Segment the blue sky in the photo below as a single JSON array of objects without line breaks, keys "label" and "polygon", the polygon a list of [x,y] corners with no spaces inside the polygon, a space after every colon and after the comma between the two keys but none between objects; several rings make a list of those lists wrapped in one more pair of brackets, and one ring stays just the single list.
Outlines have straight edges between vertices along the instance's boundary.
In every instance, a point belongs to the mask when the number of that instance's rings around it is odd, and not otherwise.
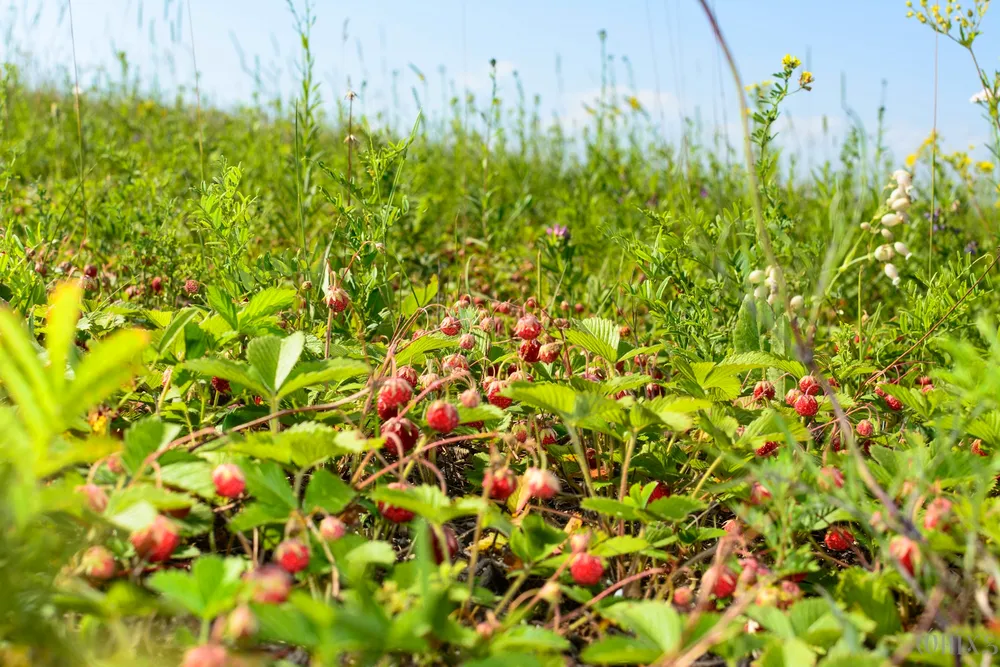
[{"label": "blue sky", "polygon": [[[600,88],[599,30],[604,29],[620,87],[630,87],[622,56],[630,63],[638,96],[656,120],[662,116],[664,134],[677,137],[680,116],[698,114],[706,126],[738,131],[735,94],[706,21],[695,0],[507,0],[498,3],[469,0],[316,0],[313,42],[323,97],[329,100],[366,81],[362,109],[370,114],[392,107],[392,73],[397,70],[400,105],[391,115],[408,128],[416,111],[410,87],[425,91],[411,65],[428,76],[427,110],[432,116],[442,108],[441,66],[447,80],[482,96],[489,93],[488,60],[497,59],[501,97],[514,101],[516,72],[529,95],[541,94],[545,115],[558,115],[569,124],[587,122],[583,106]],[[810,154],[828,150],[844,133],[848,123],[841,102],[842,79],[847,102],[872,129],[885,82],[889,144],[902,160],[933,128],[935,35],[906,17],[903,0],[714,0],[715,9],[746,82],[767,79],[787,51],[800,57],[817,78],[813,92],[796,95],[787,106],[791,125],[782,127],[784,144]],[[294,89],[297,40],[285,0],[191,0],[195,51],[201,76],[203,98],[225,106],[250,100],[255,84],[241,66],[237,41],[249,63],[259,57],[270,90],[290,95]],[[77,54],[85,86],[102,69],[117,73],[114,50],[124,50],[145,81],[168,92],[193,83],[187,0],[73,0]],[[968,53],[943,38],[939,43],[938,128],[950,148],[982,143],[988,134],[979,109],[967,101],[979,88]],[[72,65],[72,55],[64,0],[8,0],[0,3],[13,42],[32,54],[35,70],[52,73]],[[1000,68],[1000,9],[984,21],[986,36],[977,44],[980,63],[989,70]]]}]

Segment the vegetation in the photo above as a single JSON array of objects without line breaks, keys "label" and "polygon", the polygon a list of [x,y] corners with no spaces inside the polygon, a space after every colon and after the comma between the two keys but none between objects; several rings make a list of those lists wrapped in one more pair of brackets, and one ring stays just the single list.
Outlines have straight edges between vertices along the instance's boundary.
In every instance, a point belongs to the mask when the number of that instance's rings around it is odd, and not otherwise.
[{"label": "vegetation", "polygon": [[[14,62],[2,70],[0,185],[0,664],[11,665],[463,664],[472,666],[593,664],[823,666],[990,664],[1000,645],[1000,499],[1000,339],[996,282],[997,176],[993,163],[941,152],[937,133],[898,165],[875,133],[855,126],[834,160],[806,173],[775,137],[784,100],[823,84],[789,54],[767,84],[744,86],[731,59],[733,78],[747,104],[745,146],[690,130],[679,147],[664,141],[636,96],[608,82],[583,134],[545,125],[528,101],[455,97],[450,118],[417,118],[405,137],[358,113],[352,91],[327,116],[322,102],[340,95],[314,82],[308,7],[294,14],[303,41],[298,98],[225,111],[148,96],[123,64],[121,81],[85,91],[27,82]],[[987,0],[968,8],[916,5],[909,14],[971,54],[984,88],[977,97],[1000,160],[1000,74],[980,69],[974,50]]]}]

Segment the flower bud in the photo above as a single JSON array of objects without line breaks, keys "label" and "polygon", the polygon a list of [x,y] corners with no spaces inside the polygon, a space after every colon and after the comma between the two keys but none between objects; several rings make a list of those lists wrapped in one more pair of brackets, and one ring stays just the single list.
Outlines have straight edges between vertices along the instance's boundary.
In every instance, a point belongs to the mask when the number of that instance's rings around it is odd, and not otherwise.
[{"label": "flower bud", "polygon": [[769,293],[767,286],[759,285],[754,289],[753,294],[755,299],[762,299],[766,298]]},{"label": "flower bud", "polygon": [[892,263],[887,263],[884,268],[885,275],[891,279],[894,285],[898,285],[900,281],[896,267]]},{"label": "flower bud", "polygon": [[901,223],[902,221],[901,217],[896,213],[887,213],[881,218],[881,222],[884,226],[888,227],[892,227],[897,225]]},{"label": "flower bud", "polygon": [[883,228],[881,231],[881,235],[888,241],[893,241],[894,237],[893,233],[887,228]]},{"label": "flower bud", "polygon": [[867,231],[866,232],[871,230],[871,226],[870,223],[866,222],[861,222],[860,227],[863,231]]},{"label": "flower bud", "polygon": [[790,306],[793,311],[797,311],[801,310],[804,305],[804,297],[801,295],[794,295],[790,300]]},{"label": "flower bud", "polygon": [[904,243],[900,242],[896,242],[894,245],[895,252],[902,256],[906,259],[909,259],[912,255],[912,253]]},{"label": "flower bud", "polygon": [[876,248],[873,254],[876,260],[882,262],[886,262],[892,259],[895,253],[893,247],[889,243]]},{"label": "flower bud", "polygon": [[748,276],[748,281],[752,284],[756,285],[761,283],[765,277],[764,271],[758,269],[751,272]]},{"label": "flower bud", "polygon": [[891,208],[895,211],[898,212],[907,210],[911,203],[908,197],[902,197],[893,200],[890,204]]},{"label": "flower bud", "polygon": [[905,188],[910,186],[912,182],[912,176],[905,170],[901,169],[894,172],[892,176],[899,187]]}]

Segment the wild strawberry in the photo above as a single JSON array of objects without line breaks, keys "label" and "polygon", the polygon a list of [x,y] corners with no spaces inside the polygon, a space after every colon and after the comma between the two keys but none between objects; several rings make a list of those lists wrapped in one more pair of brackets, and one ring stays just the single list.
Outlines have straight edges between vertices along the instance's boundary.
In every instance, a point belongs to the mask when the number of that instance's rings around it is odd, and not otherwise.
[{"label": "wild strawberry", "polygon": [[593,447],[588,447],[585,452],[586,458],[588,465],[591,469],[595,469],[598,467],[596,451]]},{"label": "wild strawberry", "polygon": [[428,408],[425,417],[429,427],[443,434],[449,433],[457,427],[459,422],[459,415],[456,406],[441,400],[432,403]]},{"label": "wild strawberry", "polygon": [[495,380],[487,386],[486,392],[489,403],[501,409],[505,409],[511,405],[512,399],[502,394],[508,385],[503,381]]},{"label": "wild strawberry", "polygon": [[431,372],[427,372],[420,376],[418,380],[418,386],[425,391],[435,391],[439,389],[440,381],[440,377],[438,374]]},{"label": "wild strawberry", "polygon": [[622,338],[626,338],[631,335],[631,328],[627,325],[622,325],[619,329],[619,336]]},{"label": "wild strawberry", "polygon": [[524,305],[524,309],[531,311],[537,308],[537,299],[533,296],[527,299]]},{"label": "wild strawberry", "polygon": [[929,393],[934,390],[934,385],[932,384],[926,384],[921,387],[921,393]]},{"label": "wild strawberry", "polygon": [[508,377],[508,381],[511,382],[523,381],[524,382],[533,382],[534,380],[533,376],[529,373],[526,373],[520,370],[513,370]]},{"label": "wild strawberry", "polygon": [[811,375],[806,375],[801,378],[799,382],[799,388],[804,394],[812,396],[818,395],[821,391],[821,386],[815,377]]},{"label": "wild strawberry", "polygon": [[187,279],[184,284],[183,288],[185,293],[193,296],[199,292],[200,286],[198,282],[193,279]]},{"label": "wild strawberry", "polygon": [[102,546],[93,546],[88,549],[83,556],[81,562],[81,568],[84,575],[88,578],[93,580],[104,581],[113,577],[116,571],[116,566],[114,558],[111,552],[106,548]]},{"label": "wild strawberry", "polygon": [[493,332],[494,328],[494,319],[489,316],[484,316],[480,321],[479,325],[482,330],[487,333]]},{"label": "wild strawberry", "polygon": [[235,498],[242,494],[245,488],[245,477],[239,466],[233,463],[225,463],[216,467],[212,474],[212,478],[217,494],[223,497],[230,498]]},{"label": "wild strawberry", "polygon": [[107,506],[108,502],[107,495],[101,487],[91,483],[77,486],[74,491],[85,496],[88,507],[95,513],[99,514],[103,513]]},{"label": "wild strawberry", "polygon": [[468,370],[470,366],[467,359],[464,355],[456,353],[445,357],[442,363],[443,368],[454,373],[459,371]]},{"label": "wild strawberry", "polygon": [[528,497],[535,497],[543,499],[550,499],[556,495],[560,490],[561,486],[557,477],[550,471],[532,467],[527,469],[523,476],[523,480],[526,492]]},{"label": "wild strawberry", "polygon": [[343,521],[333,516],[327,516],[319,523],[319,531],[322,538],[329,542],[338,540],[346,534],[346,526]]},{"label": "wild strawberry", "polygon": [[226,650],[223,646],[216,644],[210,643],[194,647],[188,650],[184,655],[181,667],[226,667],[229,661],[228,655]]},{"label": "wild strawberry", "polygon": [[148,526],[132,533],[130,541],[139,557],[151,563],[164,561],[168,559],[179,543],[179,534],[176,526],[162,515],[157,515]]},{"label": "wild strawberry", "polygon": [[654,382],[652,382],[645,385],[644,391],[647,399],[651,400],[664,395],[665,391],[661,385]]},{"label": "wild strawberry", "polygon": [[287,539],[280,543],[274,553],[274,559],[281,568],[290,574],[294,574],[304,569],[308,566],[310,559],[310,552],[308,546],[299,540],[293,539]]},{"label": "wild strawberry", "polygon": [[755,450],[756,456],[761,457],[767,457],[777,452],[780,443],[773,441],[768,441],[763,445]]},{"label": "wild strawberry", "polygon": [[444,545],[441,544],[441,540],[435,531],[431,530],[432,540],[432,552],[435,563],[439,565],[446,560],[445,552],[446,553],[448,562],[452,562],[459,550],[459,545],[456,533],[452,527],[445,525],[441,528],[444,538]]},{"label": "wild strawberry", "polygon": [[411,388],[417,385],[419,376],[416,370],[410,366],[403,366],[396,369],[395,377],[405,380],[409,384]]},{"label": "wild strawberry", "polygon": [[250,608],[246,604],[242,604],[230,612],[225,620],[223,634],[226,639],[236,642],[245,640],[256,634],[258,627],[257,620]]},{"label": "wild strawberry", "polygon": [[684,586],[675,590],[673,598],[673,604],[679,607],[684,608],[688,607],[693,602],[694,598],[692,589],[688,586]]},{"label": "wild strawberry", "polygon": [[262,604],[279,604],[286,601],[291,590],[292,582],[290,575],[284,570],[275,564],[269,564],[247,573],[244,577],[251,585],[252,597],[253,601]]},{"label": "wild strawberry", "polygon": [[970,450],[975,455],[983,457],[988,456],[982,445],[981,439],[977,439],[972,442]]},{"label": "wild strawberry", "polygon": [[774,398],[775,394],[775,388],[772,382],[761,380],[755,384],[753,391],[753,398],[755,401],[764,400],[770,400]]},{"label": "wild strawberry", "polygon": [[400,407],[406,404],[412,398],[412,387],[407,381],[398,377],[387,379],[383,384],[379,391],[377,403],[377,410],[381,419],[385,420],[397,415]]},{"label": "wild strawberry", "polygon": [[855,539],[853,535],[848,529],[838,526],[834,526],[828,530],[824,538],[824,542],[827,548],[836,552],[847,551],[854,545]]},{"label": "wild strawberry", "polygon": [[343,289],[331,285],[326,291],[324,299],[326,306],[335,313],[339,313],[344,311],[350,303],[350,299],[348,295]]},{"label": "wild strawberry", "polygon": [[556,432],[550,427],[545,427],[540,430],[539,436],[541,440],[541,445],[546,446],[556,444],[557,440]]},{"label": "wild strawberry", "polygon": [[813,396],[804,394],[797,399],[794,406],[795,410],[800,416],[807,417],[814,416],[817,412],[818,408],[818,404],[816,400]]},{"label": "wild strawberry", "polygon": [[501,302],[496,304],[495,311],[505,315],[509,314],[511,309],[511,304],[507,302]]},{"label": "wild strawberry", "polygon": [[651,494],[648,502],[651,503],[661,498],[667,497],[671,497],[671,489],[667,484],[658,480]]},{"label": "wild strawberry", "polygon": [[825,491],[829,491],[835,488],[842,488],[844,484],[844,477],[842,472],[836,467],[828,466],[821,469],[818,476],[818,483],[820,488]]},{"label": "wild strawberry", "polygon": [[[385,502],[379,501],[378,506],[379,512],[389,521],[395,523],[406,523],[414,518],[415,513],[406,509],[386,504]],[[388,489],[405,490],[409,486],[402,482],[394,482],[387,485]]]},{"label": "wild strawberry", "polygon": [[500,501],[504,501],[512,494],[516,487],[517,479],[508,468],[504,467],[496,470],[487,470],[484,475],[483,482],[483,486],[488,496],[492,499]]},{"label": "wild strawberry", "polygon": [[462,335],[459,342],[459,347],[464,350],[468,351],[474,349],[476,340],[474,335],[466,333]]},{"label": "wild strawberry", "polygon": [[520,359],[527,363],[536,363],[539,359],[541,346],[537,339],[532,339],[528,340],[525,340],[519,345],[518,352]]},{"label": "wild strawberry", "polygon": [[704,578],[706,582],[711,584],[712,588],[712,593],[716,598],[723,599],[730,597],[735,592],[737,583],[737,578],[731,569],[724,565],[719,564],[707,571]]},{"label": "wild strawberry", "polygon": [[517,442],[522,443],[526,442],[529,435],[528,426],[523,422],[519,422],[512,425],[511,432]]},{"label": "wild strawberry", "polygon": [[873,423],[867,419],[862,419],[857,424],[855,428],[856,432],[861,436],[866,438],[871,437],[874,431]]},{"label": "wild strawberry", "polygon": [[903,405],[901,401],[896,396],[886,395],[885,398],[886,405],[893,411],[898,411],[902,409]]},{"label": "wild strawberry", "polygon": [[161,294],[163,287],[163,279],[158,276],[152,279],[151,284],[151,289],[154,294]]},{"label": "wild strawberry", "polygon": [[213,389],[220,395],[231,393],[231,385],[228,380],[218,377],[212,376],[210,383]]},{"label": "wild strawberry", "polygon": [[394,454],[405,454],[412,450],[418,439],[420,434],[419,428],[411,421],[404,417],[396,417],[388,420],[381,426],[381,433],[386,441],[384,448],[387,452]]},{"label": "wild strawberry", "polygon": [[776,586],[764,586],[758,590],[755,600],[755,604],[759,607],[776,607],[780,598],[780,593]]},{"label": "wild strawberry", "polygon": [[790,406],[794,406],[798,399],[803,395],[801,391],[796,388],[794,388],[789,390],[786,394],[784,399],[786,404]]},{"label": "wild strawberry", "polygon": [[116,475],[121,475],[124,471],[124,466],[121,459],[121,455],[116,453],[108,457],[106,464],[110,472]]},{"label": "wild strawberry", "polygon": [[97,274],[98,274],[98,270],[96,266],[92,264],[87,264],[84,269],[84,275],[89,278],[96,278]]},{"label": "wild strawberry", "polygon": [[890,556],[898,562],[902,568],[908,572],[913,577],[915,573],[915,566],[919,563],[920,557],[920,553],[916,543],[912,540],[904,536],[900,535],[895,537],[890,541],[889,548]]},{"label": "wild strawberry", "polygon": [[454,317],[449,316],[445,317],[440,326],[440,330],[447,336],[454,336],[461,332],[461,321]]},{"label": "wild strawberry", "polygon": [[575,304],[574,305],[574,310],[577,314],[581,314],[583,313],[585,309],[583,304],[581,303],[577,303]]},{"label": "wild strawberry", "polygon": [[604,573],[604,568],[599,557],[585,553],[579,553],[574,556],[570,567],[570,571],[573,579],[576,584],[582,586],[593,586],[599,583]]},{"label": "wild strawberry", "polygon": [[917,384],[923,386],[928,385],[933,383],[932,379],[928,376],[922,376],[917,379]]},{"label": "wild strawberry", "polygon": [[929,531],[936,529],[942,521],[947,519],[951,511],[952,503],[947,498],[939,497],[930,502],[925,513],[924,522],[924,528]]},{"label": "wild strawberry", "polygon": [[749,500],[752,505],[760,505],[772,498],[772,495],[769,490],[759,483],[754,482],[751,488]]},{"label": "wild strawberry", "polygon": [[461,404],[465,407],[470,409],[478,407],[482,401],[479,393],[475,388],[471,388],[462,392],[459,397]]},{"label": "wild strawberry", "polygon": [[531,340],[537,338],[541,333],[542,328],[540,322],[534,315],[526,314],[517,321],[514,332],[515,337],[525,340]]},{"label": "wild strawberry", "polygon": [[779,602],[779,608],[785,609],[802,597],[803,593],[800,587],[794,582],[789,580],[785,580],[780,583]]}]

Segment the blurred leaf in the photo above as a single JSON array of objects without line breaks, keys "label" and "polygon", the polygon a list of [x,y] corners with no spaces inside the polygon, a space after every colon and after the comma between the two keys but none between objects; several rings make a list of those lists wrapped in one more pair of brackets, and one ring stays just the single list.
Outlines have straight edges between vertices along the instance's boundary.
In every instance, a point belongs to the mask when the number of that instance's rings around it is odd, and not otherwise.
[{"label": "blurred leaf", "polygon": [[346,483],[326,469],[317,469],[312,475],[307,486],[303,506],[304,511],[311,512],[320,509],[332,514],[336,514],[342,512],[355,496],[355,491]]}]

